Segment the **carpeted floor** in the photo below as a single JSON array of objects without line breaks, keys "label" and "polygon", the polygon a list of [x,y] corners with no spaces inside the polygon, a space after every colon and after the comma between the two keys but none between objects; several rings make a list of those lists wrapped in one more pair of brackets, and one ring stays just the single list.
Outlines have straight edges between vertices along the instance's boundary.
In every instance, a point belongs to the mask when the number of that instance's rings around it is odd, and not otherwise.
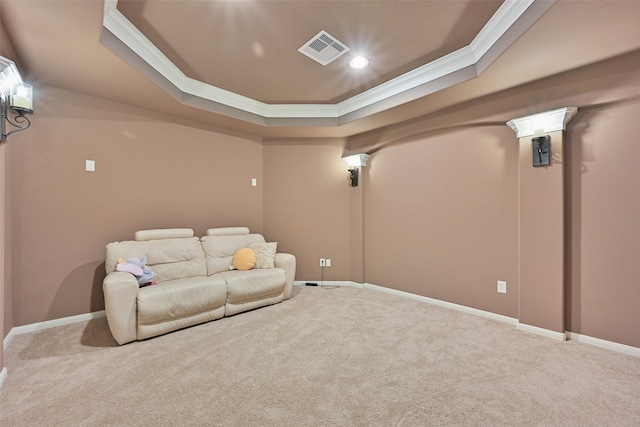
[{"label": "carpeted floor", "polygon": [[574,342],[561,342],[519,331],[511,325],[372,290],[349,287],[330,289],[296,287],[290,301],[120,347],[111,338],[105,318],[16,336],[4,355],[9,374],[0,392],[0,426],[474,426],[640,426],[640,359]]}]

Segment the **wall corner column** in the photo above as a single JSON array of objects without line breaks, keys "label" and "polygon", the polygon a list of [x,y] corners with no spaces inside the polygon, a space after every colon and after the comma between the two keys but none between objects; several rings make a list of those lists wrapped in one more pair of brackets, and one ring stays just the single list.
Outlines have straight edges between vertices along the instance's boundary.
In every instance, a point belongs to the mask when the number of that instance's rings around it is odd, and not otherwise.
[{"label": "wall corner column", "polygon": [[365,208],[364,203],[365,193],[368,176],[366,165],[366,158],[361,166],[356,166],[359,171],[358,186],[349,186],[350,196],[350,272],[350,281],[358,283],[365,283],[364,253],[365,239],[365,233],[364,228],[365,216],[364,212]]},{"label": "wall corner column", "polygon": [[[518,312],[519,328],[565,340],[564,291],[565,247],[564,200],[564,131],[568,122],[578,112],[576,107],[568,107],[514,119],[506,123],[517,133],[519,147],[519,171],[518,176],[519,214],[519,299]],[[549,134],[551,141],[550,165],[533,167],[534,152],[532,138]]]}]

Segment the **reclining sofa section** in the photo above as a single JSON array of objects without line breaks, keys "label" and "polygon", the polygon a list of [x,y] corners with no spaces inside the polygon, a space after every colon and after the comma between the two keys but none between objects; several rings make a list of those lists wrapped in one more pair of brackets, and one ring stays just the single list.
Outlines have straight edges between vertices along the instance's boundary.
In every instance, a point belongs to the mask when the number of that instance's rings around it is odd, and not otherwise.
[{"label": "reclining sofa section", "polygon": [[[274,268],[256,268],[245,271],[230,270],[235,252],[252,244],[266,243],[261,234],[251,234],[247,227],[210,228],[202,238],[194,237],[193,229],[169,229],[136,231],[134,240],[109,243],[106,248],[105,268],[107,275],[103,282],[106,315],[111,333],[120,345],[149,338],[194,325],[280,302],[290,298],[296,269],[296,259],[292,254],[275,253]],[[157,285],[140,287],[135,275],[115,270],[119,258],[127,260],[135,257],[145,260],[156,275]]]}]

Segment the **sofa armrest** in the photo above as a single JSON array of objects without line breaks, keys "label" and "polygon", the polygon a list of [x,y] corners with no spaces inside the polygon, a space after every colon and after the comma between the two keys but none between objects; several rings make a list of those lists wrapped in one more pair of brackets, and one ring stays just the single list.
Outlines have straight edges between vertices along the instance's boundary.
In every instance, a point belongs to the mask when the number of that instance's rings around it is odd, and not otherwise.
[{"label": "sofa armrest", "polygon": [[122,345],[137,339],[137,297],[139,289],[139,284],[136,278],[132,274],[116,271],[108,274],[103,281],[103,289],[105,301],[105,310],[108,323],[112,334],[118,344]]},{"label": "sofa armrest", "polygon": [[292,292],[296,269],[296,259],[294,255],[286,253],[276,253],[275,258],[275,268],[281,268],[285,270],[286,282],[284,294],[284,299],[289,299]]}]

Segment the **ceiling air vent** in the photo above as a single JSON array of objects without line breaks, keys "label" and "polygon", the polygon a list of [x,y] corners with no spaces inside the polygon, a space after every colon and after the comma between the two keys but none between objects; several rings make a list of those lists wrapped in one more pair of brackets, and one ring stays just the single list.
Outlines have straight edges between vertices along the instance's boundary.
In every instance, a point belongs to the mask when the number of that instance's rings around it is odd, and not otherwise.
[{"label": "ceiling air vent", "polygon": [[308,42],[297,50],[300,52],[324,66],[328,64],[350,50],[348,47],[326,32],[327,31],[322,30]]}]

